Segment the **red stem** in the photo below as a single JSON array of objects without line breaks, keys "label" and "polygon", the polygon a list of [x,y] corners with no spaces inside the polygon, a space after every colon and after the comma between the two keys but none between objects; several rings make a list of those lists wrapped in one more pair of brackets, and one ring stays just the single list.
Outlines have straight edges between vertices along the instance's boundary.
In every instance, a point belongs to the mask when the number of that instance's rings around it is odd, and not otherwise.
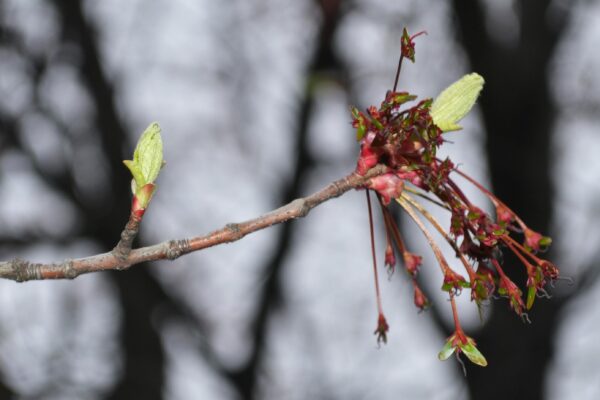
[{"label": "red stem", "polygon": [[[541,263],[542,261],[541,259],[537,257],[508,235],[504,235],[505,238],[509,240],[512,244],[514,246],[522,252],[528,256],[537,264]],[[505,239],[504,243],[505,243],[510,246]]]},{"label": "red stem", "polygon": [[397,225],[387,207],[382,203],[380,198],[380,204],[384,218],[384,221],[386,225],[386,234],[389,238],[389,232],[391,231],[394,240],[396,244],[399,251],[400,255],[402,255],[406,252],[406,248],[402,239]]},{"label": "red stem", "polygon": [[505,279],[508,279],[502,268],[497,260],[493,258],[491,258],[491,261],[497,270],[500,276]]},{"label": "red stem", "polygon": [[398,65],[395,78],[393,89],[393,92],[396,92],[398,83],[403,59],[403,55],[401,54],[400,56]]},{"label": "red stem", "polygon": [[455,326],[455,330],[458,332],[462,332],[462,330],[458,317],[457,307],[455,302],[454,295],[451,291],[450,293],[450,300],[452,308],[453,317]]},{"label": "red stem", "polygon": [[534,270],[534,268],[524,256],[508,241],[504,241],[504,242],[510,249],[521,261],[523,263],[527,270],[528,274],[533,274]]},{"label": "red stem", "polygon": [[470,182],[486,195],[492,202],[496,207],[500,205],[507,209],[513,215],[515,219],[523,230],[527,229],[526,225],[518,216],[518,215],[503,202],[499,199],[492,193],[482,185],[474,179],[465,173],[456,168],[453,170]]},{"label": "red stem", "polygon": [[380,292],[377,267],[375,248],[374,229],[372,210],[370,198],[370,190],[366,189],[366,193],[368,208],[369,219],[370,235],[372,256],[373,262],[373,266],[375,285],[378,312],[381,316],[383,313]]},{"label": "red stem", "polygon": [[440,249],[437,245],[431,234],[420,219],[411,206],[403,196],[397,199],[398,202],[408,214],[411,218],[414,221],[425,236],[430,247],[434,253],[443,274],[445,274],[450,271],[452,271],[444,257]]},{"label": "red stem", "polygon": [[458,258],[459,258],[468,274],[471,281],[475,280],[476,274],[472,267],[468,262],[465,257],[456,243],[444,230],[438,221],[422,206],[411,197],[404,193],[403,192],[402,197],[407,201],[421,213],[436,229],[445,239],[455,251]]}]

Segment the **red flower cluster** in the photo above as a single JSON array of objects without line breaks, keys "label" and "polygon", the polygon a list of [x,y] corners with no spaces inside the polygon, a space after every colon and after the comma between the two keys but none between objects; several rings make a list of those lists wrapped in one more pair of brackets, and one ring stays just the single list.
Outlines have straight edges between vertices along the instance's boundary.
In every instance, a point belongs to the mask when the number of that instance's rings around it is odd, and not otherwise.
[{"label": "red flower cluster", "polygon": [[[351,109],[353,121],[361,147],[356,169],[356,174],[363,175],[376,165],[385,165],[387,169],[385,173],[369,180],[365,188],[376,193],[382,210],[387,240],[385,263],[390,273],[394,271],[396,263],[396,252],[401,256],[406,270],[414,286],[414,303],[420,310],[430,305],[416,281],[421,257],[407,251],[397,226],[387,206],[395,199],[424,233],[437,259],[443,274],[442,290],[449,292],[457,324],[450,348],[474,348],[474,341],[463,334],[458,323],[454,298],[464,289],[471,289],[471,299],[479,305],[496,295],[507,297],[511,308],[519,315],[526,317],[523,310],[531,308],[536,295],[546,295],[545,286],[558,278],[558,268],[550,262],[539,258],[536,253],[551,244],[551,239],[531,230],[512,210],[475,180],[458,169],[450,160],[437,158],[437,150],[445,141],[442,129],[436,123],[432,110],[433,99],[425,99],[411,106],[406,104],[417,100],[415,95],[397,91],[395,87],[385,97],[379,108],[371,106],[364,113],[355,108]],[[527,299],[523,300],[522,290],[504,273],[501,263],[503,249],[508,249],[520,259],[527,272]],[[481,190],[490,200],[496,209],[495,218],[480,209],[467,198],[454,179],[454,175],[460,175]],[[451,268],[421,218],[428,220],[442,235],[454,250],[466,272],[467,279]],[[451,216],[451,224],[446,230],[416,199],[420,197],[447,210]],[[382,311],[378,285],[376,281],[379,314],[376,335],[385,342],[388,326]],[[405,29],[401,46],[402,56],[414,60],[414,44]],[[523,233],[523,243],[519,243],[511,235]],[[456,127],[455,121],[449,121],[449,126]]]}]

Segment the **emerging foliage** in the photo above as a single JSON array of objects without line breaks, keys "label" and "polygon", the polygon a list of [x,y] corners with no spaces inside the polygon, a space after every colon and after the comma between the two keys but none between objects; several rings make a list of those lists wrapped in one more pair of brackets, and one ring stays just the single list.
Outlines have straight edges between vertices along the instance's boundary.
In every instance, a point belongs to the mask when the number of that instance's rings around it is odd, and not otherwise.
[{"label": "emerging foliage", "polygon": [[133,155],[133,160],[124,160],[123,162],[130,171],[133,177],[132,184],[132,191],[134,195],[134,203],[137,202],[140,209],[145,209],[155,191],[155,187],[154,183],[158,176],[160,171],[164,164],[163,155],[163,145],[161,137],[161,129],[158,123],[154,122],[148,126],[139,139]]}]

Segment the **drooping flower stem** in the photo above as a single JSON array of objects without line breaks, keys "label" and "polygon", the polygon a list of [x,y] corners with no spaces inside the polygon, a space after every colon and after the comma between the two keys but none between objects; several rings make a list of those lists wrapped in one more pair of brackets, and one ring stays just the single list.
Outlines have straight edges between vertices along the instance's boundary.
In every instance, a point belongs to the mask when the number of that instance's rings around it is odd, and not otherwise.
[{"label": "drooping flower stem", "polygon": [[435,205],[448,211],[452,211],[450,207],[447,205],[441,202],[436,200],[429,196],[421,192],[416,190],[409,187],[404,187],[404,191],[411,193],[416,196],[418,196],[430,202]]},{"label": "drooping flower stem", "polygon": [[467,260],[464,255],[460,250],[458,246],[454,240],[449,236],[441,225],[426,209],[406,193],[402,193],[402,198],[408,202],[422,214],[436,229],[445,239],[455,251],[460,260],[468,274],[470,280],[474,280],[476,278],[476,274],[472,267]]},{"label": "drooping flower stem", "polygon": [[452,179],[448,177],[447,182],[457,196],[463,201],[466,206],[470,208],[472,205],[471,203],[466,196],[458,186]]},{"label": "drooping flower stem", "polygon": [[496,259],[492,258],[490,260],[496,269],[501,279],[503,279],[508,278],[500,264]]},{"label": "drooping flower stem", "polygon": [[372,208],[370,198],[370,191],[366,189],[366,193],[368,208],[369,219],[370,235],[371,247],[373,264],[373,268],[375,284],[376,297],[378,313],[383,314],[380,292],[378,276],[376,256],[374,234],[374,225],[373,221]]},{"label": "drooping flower stem", "polygon": [[488,197],[495,207],[501,206],[510,212],[519,225],[522,229],[526,229],[527,227],[525,223],[521,220],[517,214],[513,211],[503,202],[498,198],[490,191],[473,178],[468,175],[457,168],[453,170],[460,175],[479,189],[483,193]]},{"label": "drooping flower stem", "polygon": [[378,276],[376,257],[375,249],[373,216],[370,198],[370,190],[366,189],[366,196],[368,208],[371,247],[373,263],[373,268],[375,285],[376,299],[378,314],[377,324],[374,333],[377,337],[377,343],[382,342],[387,343],[387,333],[389,329],[389,326],[384,315],[383,310],[380,291]]},{"label": "drooping flower stem", "polygon": [[397,201],[413,220],[425,236],[439,264],[441,269],[444,274],[451,270],[446,261],[440,249],[435,242],[431,234],[427,229],[423,223],[407,201],[403,197],[399,197]]},{"label": "drooping flower stem", "polygon": [[521,244],[508,235],[503,236],[503,241],[516,255],[518,250],[532,259],[535,263],[539,265],[544,261],[535,255],[530,251],[529,251]]},{"label": "drooping flower stem", "polygon": [[462,328],[461,327],[458,316],[457,308],[453,292],[450,292],[450,301],[452,310],[455,329],[458,332],[462,332]]},{"label": "drooping flower stem", "polygon": [[402,255],[403,253],[403,246],[399,245],[393,234],[393,226],[395,226],[393,219],[389,218],[389,212],[386,207],[383,203],[381,196],[377,193],[377,199],[381,209],[384,221],[386,240],[385,264],[388,269],[388,274],[391,278],[391,276],[395,270],[396,263],[396,259],[394,249],[393,242],[396,242],[398,250],[399,248]]},{"label": "drooping flower stem", "polygon": [[397,225],[394,220],[389,210],[380,200],[380,204],[386,227],[386,232],[388,236],[390,231],[400,253],[403,254],[406,250],[405,244],[401,237],[401,235]]},{"label": "drooping flower stem", "polygon": [[[509,248],[520,260],[526,268],[529,275],[533,274],[534,268],[531,264],[523,255],[523,254],[512,244],[517,242],[512,239],[507,234],[506,237],[507,238],[511,240],[504,240],[504,242]],[[525,251],[524,253],[534,257],[531,253]],[[512,241],[513,243],[510,242]]]},{"label": "drooping flower stem", "polygon": [[401,54],[399,58],[399,60],[395,77],[393,88],[393,92],[396,92],[399,79],[399,77],[404,56]]}]

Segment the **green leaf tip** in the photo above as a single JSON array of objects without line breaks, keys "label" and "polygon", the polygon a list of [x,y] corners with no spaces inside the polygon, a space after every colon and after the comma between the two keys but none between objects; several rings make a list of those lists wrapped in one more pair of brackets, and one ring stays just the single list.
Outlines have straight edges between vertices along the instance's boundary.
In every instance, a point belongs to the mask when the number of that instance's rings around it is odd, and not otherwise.
[{"label": "green leaf tip", "polygon": [[452,340],[448,340],[445,344],[441,351],[439,352],[438,356],[439,360],[444,361],[446,360],[455,352],[456,348],[452,343]]},{"label": "green leaf tip", "polygon": [[145,129],[137,143],[133,156],[133,160],[125,160],[124,163],[132,174],[134,181],[132,188],[135,195],[139,189],[148,184],[153,184],[157,177],[164,163],[163,158],[163,145],[161,137],[161,129],[158,123],[153,122]]},{"label": "green leaf tip", "polygon": [[478,73],[472,73],[466,75],[445,89],[433,102],[430,112],[434,122],[443,132],[453,131],[463,129],[457,123],[469,112],[475,103],[484,85],[484,79]]},{"label": "green leaf tip", "polygon": [[461,351],[465,354],[470,361],[479,366],[483,367],[487,366],[487,361],[481,352],[475,347],[473,340],[469,340],[469,342],[461,347]]}]

